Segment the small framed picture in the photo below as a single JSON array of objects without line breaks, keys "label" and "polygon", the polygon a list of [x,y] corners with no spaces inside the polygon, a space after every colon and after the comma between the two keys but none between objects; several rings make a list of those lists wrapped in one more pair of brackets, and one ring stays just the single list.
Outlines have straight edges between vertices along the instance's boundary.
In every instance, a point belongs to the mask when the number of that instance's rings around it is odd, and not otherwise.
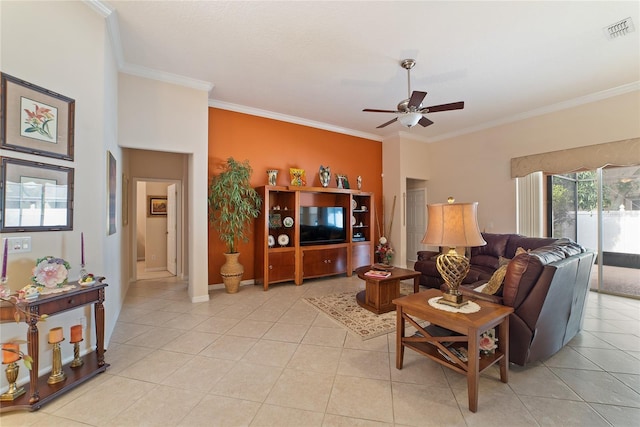
[{"label": "small framed picture", "polygon": [[3,73],[0,73],[0,94],[1,98],[0,113],[0,148],[66,160],[74,160],[74,130],[75,100]]},{"label": "small framed picture", "polygon": [[291,185],[294,186],[306,186],[306,176],[305,171],[304,169],[294,168],[290,168],[290,173]]},{"label": "small framed picture", "polygon": [[147,216],[167,216],[167,196],[148,196],[149,202],[149,211]]}]

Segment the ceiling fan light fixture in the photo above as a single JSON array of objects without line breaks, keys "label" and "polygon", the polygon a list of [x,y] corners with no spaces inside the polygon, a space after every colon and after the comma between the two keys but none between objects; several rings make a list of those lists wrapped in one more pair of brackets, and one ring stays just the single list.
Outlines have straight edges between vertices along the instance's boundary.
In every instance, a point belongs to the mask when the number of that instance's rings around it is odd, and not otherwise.
[{"label": "ceiling fan light fixture", "polygon": [[411,112],[407,113],[403,113],[398,115],[398,121],[404,126],[410,128],[416,125],[422,117],[422,114],[417,112]]}]

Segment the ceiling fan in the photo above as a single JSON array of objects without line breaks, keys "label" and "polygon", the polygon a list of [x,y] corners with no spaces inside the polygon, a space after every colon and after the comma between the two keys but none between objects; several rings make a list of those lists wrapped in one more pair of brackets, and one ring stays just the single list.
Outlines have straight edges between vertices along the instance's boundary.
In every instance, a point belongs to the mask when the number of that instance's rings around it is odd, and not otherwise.
[{"label": "ceiling fan", "polygon": [[364,112],[373,112],[394,113],[398,115],[391,120],[376,127],[382,128],[398,120],[403,125],[410,128],[418,124],[425,127],[435,123],[424,116],[423,114],[451,110],[464,109],[464,102],[458,102],[427,107],[423,107],[422,103],[428,92],[416,91],[411,92],[410,74],[411,70],[417,62],[413,59],[405,59],[399,64],[408,72],[408,94],[409,98],[402,101],[397,105],[397,110],[363,109]]}]

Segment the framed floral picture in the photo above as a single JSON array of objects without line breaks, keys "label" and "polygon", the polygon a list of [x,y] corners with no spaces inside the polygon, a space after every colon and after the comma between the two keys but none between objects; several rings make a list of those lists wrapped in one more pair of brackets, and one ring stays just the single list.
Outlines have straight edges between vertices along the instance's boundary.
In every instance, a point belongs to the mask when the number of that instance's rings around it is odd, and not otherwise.
[{"label": "framed floral picture", "polygon": [[74,130],[75,100],[6,74],[0,72],[0,93],[1,97],[0,108],[0,148],[67,160],[73,160],[74,152]]}]

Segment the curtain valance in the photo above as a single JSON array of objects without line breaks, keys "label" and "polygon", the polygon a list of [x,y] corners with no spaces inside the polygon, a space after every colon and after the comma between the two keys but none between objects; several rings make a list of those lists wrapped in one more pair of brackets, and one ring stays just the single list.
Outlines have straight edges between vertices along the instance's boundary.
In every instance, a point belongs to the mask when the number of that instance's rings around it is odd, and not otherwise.
[{"label": "curtain valance", "polygon": [[523,177],[534,172],[541,171],[546,174],[560,174],[588,170],[594,170],[601,167],[610,166],[627,166],[640,165],[640,138],[631,139],[550,152],[514,158],[511,159],[511,178]]}]

